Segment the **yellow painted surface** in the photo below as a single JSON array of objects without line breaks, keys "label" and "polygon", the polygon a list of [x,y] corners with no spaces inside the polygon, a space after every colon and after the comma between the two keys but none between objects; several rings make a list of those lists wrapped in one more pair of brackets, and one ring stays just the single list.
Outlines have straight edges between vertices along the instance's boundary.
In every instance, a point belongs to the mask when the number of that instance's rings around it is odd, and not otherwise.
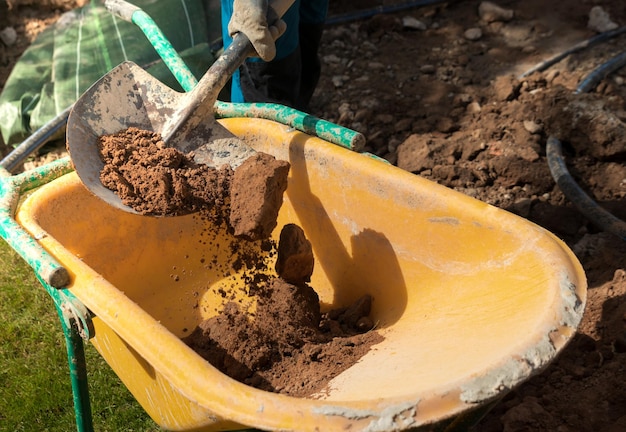
[{"label": "yellow painted surface", "polygon": [[[285,223],[300,224],[313,246],[316,262],[311,285],[319,292],[323,307],[345,306],[366,292],[374,297],[373,317],[384,339],[357,364],[340,375],[316,399],[298,399],[260,391],[231,380],[205,362],[180,340],[205,318],[218,312],[224,301],[220,290],[231,292],[242,285],[241,274],[234,272],[229,244],[238,241],[194,215],[172,218],[152,218],[123,213],[94,198],[71,173],[36,191],[18,210],[18,220],[72,273],[71,291],[97,316],[94,344],[154,420],[172,430],[218,430],[248,425],[269,429],[300,430],[379,430],[417,426],[459,414],[505,392],[547,365],[572,335],[581,318],[586,297],[586,281],[581,266],[568,248],[551,234],[528,221],[381,162],[291,130],[282,125],[259,119],[228,119],[222,123],[256,148],[291,162],[289,184],[274,238]],[[245,244],[248,252],[262,253],[258,244]]]}]

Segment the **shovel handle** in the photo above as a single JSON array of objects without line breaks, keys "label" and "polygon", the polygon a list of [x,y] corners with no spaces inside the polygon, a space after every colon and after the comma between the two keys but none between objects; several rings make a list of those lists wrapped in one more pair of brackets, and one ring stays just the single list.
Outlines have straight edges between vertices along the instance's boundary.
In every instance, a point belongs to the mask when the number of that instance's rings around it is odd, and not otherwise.
[{"label": "shovel handle", "polygon": [[144,34],[154,49],[184,90],[189,91],[194,88],[198,81],[175,49],[156,24],[149,15],[140,8],[123,0],[106,0],[104,5],[107,10],[114,15],[126,21],[131,22],[137,26]]}]

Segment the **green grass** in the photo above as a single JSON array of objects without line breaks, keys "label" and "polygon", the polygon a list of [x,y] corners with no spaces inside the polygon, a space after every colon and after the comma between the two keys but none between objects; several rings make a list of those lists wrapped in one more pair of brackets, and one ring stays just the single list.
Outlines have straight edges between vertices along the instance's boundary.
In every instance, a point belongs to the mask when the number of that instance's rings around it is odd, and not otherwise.
[{"label": "green grass", "polygon": [[[0,431],[52,431],[65,432],[76,430],[70,380],[64,339],[60,323],[52,300],[37,280],[31,268],[0,238]],[[86,355],[93,422],[95,431],[160,431],[159,427],[151,420],[103,359],[91,345],[86,344]]]}]

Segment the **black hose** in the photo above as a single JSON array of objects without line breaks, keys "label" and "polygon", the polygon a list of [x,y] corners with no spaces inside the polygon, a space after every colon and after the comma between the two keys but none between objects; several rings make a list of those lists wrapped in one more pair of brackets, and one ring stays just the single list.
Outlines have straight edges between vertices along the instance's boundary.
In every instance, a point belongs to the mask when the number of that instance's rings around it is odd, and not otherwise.
[{"label": "black hose", "polygon": [[613,30],[601,33],[591,38],[581,42],[558,54],[550,58],[539,63],[528,70],[521,75],[520,78],[525,77],[535,72],[544,70],[558,62],[569,55],[587,48],[626,32],[626,26],[624,26]]},{"label": "black hose", "polygon": [[20,144],[5,157],[0,162],[0,166],[11,173],[32,153],[40,148],[61,129],[67,124],[68,117],[71,110],[71,106],[65,110],[36,131]]},{"label": "black hose", "polygon": [[379,14],[397,12],[413,8],[422,7],[445,2],[445,0],[418,0],[399,4],[386,6],[382,5],[374,8],[340,14],[328,17],[325,22],[326,25],[334,25],[366,19]]},{"label": "black hose", "polygon": [[626,51],[615,56],[595,69],[585,78],[580,83],[575,91],[576,94],[585,93],[596,87],[599,82],[615,71],[626,65]]},{"label": "black hose", "polygon": [[564,160],[561,143],[557,138],[551,136],[548,138],[546,150],[548,163],[550,170],[552,176],[563,193],[587,219],[602,230],[613,234],[626,241],[626,223],[613,215],[601,207],[583,191],[570,174]]}]

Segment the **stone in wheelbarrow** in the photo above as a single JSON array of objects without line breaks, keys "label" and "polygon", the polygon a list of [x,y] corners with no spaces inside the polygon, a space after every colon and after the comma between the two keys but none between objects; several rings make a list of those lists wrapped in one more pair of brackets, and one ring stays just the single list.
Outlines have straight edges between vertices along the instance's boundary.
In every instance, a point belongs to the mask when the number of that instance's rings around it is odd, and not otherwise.
[{"label": "stone in wheelbarrow", "polygon": [[123,203],[142,215],[161,216],[176,216],[200,211],[219,221],[227,221],[232,228],[235,236],[253,240],[267,238],[276,226],[276,219],[283,201],[283,194],[287,187],[289,163],[277,159],[266,153],[254,153],[234,169],[228,165],[216,168],[194,162],[192,153],[186,154],[174,148],[166,146],[158,133],[136,128],[129,128],[114,134],[99,137],[99,149],[104,165],[100,175],[102,184],[119,196]]}]

